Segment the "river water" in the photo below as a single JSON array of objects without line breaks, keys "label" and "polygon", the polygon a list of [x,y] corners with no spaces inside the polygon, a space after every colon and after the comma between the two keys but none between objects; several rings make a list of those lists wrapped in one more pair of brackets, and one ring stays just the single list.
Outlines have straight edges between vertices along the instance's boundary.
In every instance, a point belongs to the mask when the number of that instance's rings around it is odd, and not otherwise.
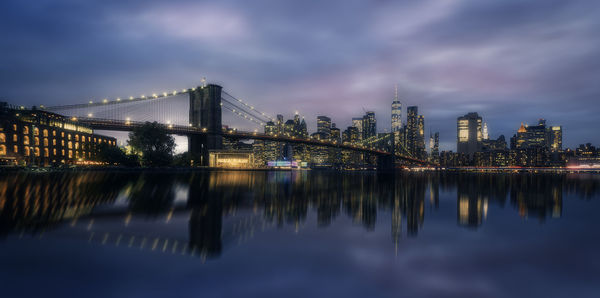
[{"label": "river water", "polygon": [[0,173],[0,291],[2,297],[600,297],[600,256],[600,174],[462,173],[403,173],[300,171],[224,171],[160,172],[91,171],[87,172]]}]

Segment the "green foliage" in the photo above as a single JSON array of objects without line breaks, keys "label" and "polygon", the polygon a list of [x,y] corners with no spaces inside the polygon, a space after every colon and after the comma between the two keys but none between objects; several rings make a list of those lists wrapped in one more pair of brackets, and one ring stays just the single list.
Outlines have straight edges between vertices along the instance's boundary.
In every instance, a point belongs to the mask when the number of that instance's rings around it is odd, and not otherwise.
[{"label": "green foliage", "polygon": [[139,163],[136,156],[131,155],[127,155],[124,151],[119,148],[115,146],[112,146],[106,143],[102,143],[97,145],[96,149],[98,154],[96,154],[98,161],[106,162],[112,165],[118,164],[119,165],[130,166],[134,166],[139,165]]},{"label": "green foliage", "polygon": [[183,152],[185,153],[181,153],[174,156],[173,161],[173,165],[179,167],[187,167],[191,166],[191,162],[192,158],[190,153],[188,152]]},{"label": "green foliage", "polygon": [[173,153],[175,146],[175,140],[167,131],[164,127],[156,122],[147,122],[140,127],[133,130],[129,135],[129,139],[128,143],[135,154],[141,155],[141,161],[144,166],[167,166],[171,164],[173,157]]}]

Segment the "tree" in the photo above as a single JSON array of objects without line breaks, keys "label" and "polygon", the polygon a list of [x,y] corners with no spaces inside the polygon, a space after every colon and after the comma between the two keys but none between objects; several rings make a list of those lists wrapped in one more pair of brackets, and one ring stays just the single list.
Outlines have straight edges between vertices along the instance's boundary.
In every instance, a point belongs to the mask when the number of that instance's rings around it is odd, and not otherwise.
[{"label": "tree", "polygon": [[106,143],[102,143],[97,145],[96,150],[97,151],[96,156],[98,161],[104,162],[112,165],[117,164],[127,166],[132,166],[139,165],[135,157],[131,155],[127,155],[124,151],[119,148],[115,146],[112,146]]},{"label": "tree", "polygon": [[193,159],[190,153],[188,152],[182,152],[184,153],[177,154],[174,156],[173,161],[173,165],[179,167],[187,167],[191,166],[191,160]]},{"label": "tree", "polygon": [[140,127],[134,129],[129,135],[128,143],[131,147],[134,153],[140,156],[143,166],[166,166],[171,164],[173,152],[175,147],[175,140],[167,131],[164,127],[156,122],[147,122]]}]

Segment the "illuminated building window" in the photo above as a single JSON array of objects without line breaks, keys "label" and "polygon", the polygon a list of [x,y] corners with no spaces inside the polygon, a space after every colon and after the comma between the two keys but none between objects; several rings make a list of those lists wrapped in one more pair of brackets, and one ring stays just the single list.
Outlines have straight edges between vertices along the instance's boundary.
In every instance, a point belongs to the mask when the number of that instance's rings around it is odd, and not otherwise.
[{"label": "illuminated building window", "polygon": [[67,139],[70,140],[71,140],[71,134],[68,134]]},{"label": "illuminated building window", "polygon": [[6,138],[5,133],[0,133],[0,143],[4,143],[6,140]]},{"label": "illuminated building window", "polygon": [[70,140],[68,143],[68,147],[67,145],[68,149],[72,149],[73,145],[72,147],[72,143]]},{"label": "illuminated building window", "polygon": [[18,153],[18,146],[16,145],[14,145],[14,149],[13,147],[14,153]]},{"label": "illuminated building window", "polygon": [[49,143],[47,138],[44,138],[43,140],[43,144],[44,146],[48,146]]},{"label": "illuminated building window", "polygon": [[23,140],[23,144],[25,145],[29,145],[29,136],[24,136]]},{"label": "illuminated building window", "polygon": [[6,155],[6,146],[4,145],[0,145],[0,156]]},{"label": "illuminated building window", "polygon": [[61,156],[64,156],[65,155],[65,151],[63,148],[61,151]]},{"label": "illuminated building window", "polygon": [[73,158],[73,154],[72,150],[69,150],[68,153],[68,158]]},{"label": "illuminated building window", "polygon": [[41,156],[40,155],[40,151],[38,147],[35,147],[34,150],[34,155],[37,157]]},{"label": "illuminated building window", "polygon": [[79,141],[79,135],[75,135],[75,141]]},{"label": "illuminated building window", "polygon": [[44,157],[49,157],[49,149],[48,148],[44,148]]},{"label": "illuminated building window", "polygon": [[64,132],[61,132],[61,137],[64,138],[65,134]]},{"label": "illuminated building window", "polygon": [[79,144],[77,141],[75,144],[75,149],[79,149]]},{"label": "illuminated building window", "polygon": [[17,134],[13,134],[13,142],[17,142],[18,140],[18,138]]},{"label": "illuminated building window", "polygon": [[63,140],[61,140],[61,146],[65,147],[63,146],[65,146],[65,141]]},{"label": "illuminated building window", "polygon": [[78,158],[79,158],[79,153],[77,150],[75,153],[75,157]]},{"label": "illuminated building window", "polygon": [[53,149],[53,155],[57,155],[57,150],[55,149]]},{"label": "illuminated building window", "polygon": [[52,142],[53,146],[56,146],[56,139],[53,139]]},{"label": "illuminated building window", "polygon": [[54,136],[56,136],[56,132],[54,129],[52,132],[53,137]]},{"label": "illuminated building window", "polygon": [[30,156],[30,148],[26,146],[25,148],[24,146],[24,156]]},{"label": "illuminated building window", "polygon": [[86,141],[86,137],[84,136],[83,135],[81,139],[82,143],[85,143]]},{"label": "illuminated building window", "polygon": [[97,138],[95,136],[93,140],[95,142],[97,142]]},{"label": "illuminated building window", "polygon": [[23,133],[25,134],[29,134],[29,127],[25,126],[23,129]]},{"label": "illuminated building window", "polygon": [[18,129],[16,124],[13,124],[13,130],[16,131],[18,130],[16,129]]},{"label": "illuminated building window", "polygon": [[48,130],[46,129],[43,130],[43,135],[44,137],[48,137]]},{"label": "illuminated building window", "polygon": [[39,146],[40,143],[39,138],[40,137],[34,137],[34,144],[35,146]]},{"label": "illuminated building window", "polygon": [[39,135],[39,130],[36,126],[33,131],[33,132],[35,136]]}]

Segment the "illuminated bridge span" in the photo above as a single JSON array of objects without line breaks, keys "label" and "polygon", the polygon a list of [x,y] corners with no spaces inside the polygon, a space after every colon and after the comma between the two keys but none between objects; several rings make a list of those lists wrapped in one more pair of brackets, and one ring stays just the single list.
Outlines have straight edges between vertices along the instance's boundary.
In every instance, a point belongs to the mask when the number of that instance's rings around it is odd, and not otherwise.
[{"label": "illuminated bridge span", "polygon": [[[262,127],[268,122],[275,119],[258,110],[254,106],[239,99],[222,90],[221,86],[211,84],[204,86],[167,92],[113,99],[91,100],[86,103],[46,107],[40,105],[42,109],[69,116],[75,120],[88,125],[93,129],[115,131],[130,131],[149,121],[158,122],[175,135],[188,136],[188,152],[201,157],[202,165],[207,166],[209,151],[223,149],[223,138],[243,140],[261,140],[335,148],[363,153],[377,156],[379,167],[393,168],[397,158],[407,163],[422,165],[430,165],[427,161],[416,159],[409,155],[386,151],[376,148],[373,144],[387,137],[370,139],[360,144],[343,144],[338,142],[280,135],[265,134],[256,132],[249,132],[233,129],[224,129],[222,122],[222,108],[239,117]],[[183,103],[181,95],[186,95],[190,98]]]}]

